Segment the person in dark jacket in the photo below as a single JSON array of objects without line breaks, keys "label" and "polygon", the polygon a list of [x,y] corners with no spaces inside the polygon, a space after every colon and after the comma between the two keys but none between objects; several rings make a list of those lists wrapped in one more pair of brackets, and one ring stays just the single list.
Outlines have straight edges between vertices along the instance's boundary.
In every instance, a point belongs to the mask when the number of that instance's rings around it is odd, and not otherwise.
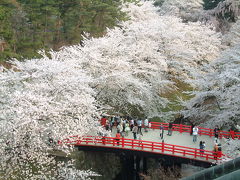
[{"label": "person in dark jacket", "polygon": [[200,155],[202,158],[204,151],[204,146],[203,141],[200,141],[199,147],[200,151]]},{"label": "person in dark jacket", "polygon": [[172,130],[173,124],[174,123],[170,122],[168,128],[168,134],[167,135],[171,136],[172,134]]},{"label": "person in dark jacket", "polygon": [[160,128],[160,135],[161,139],[163,139],[164,131],[164,127],[161,123]]},{"label": "person in dark jacket", "polygon": [[135,124],[132,130],[133,136],[136,141],[137,138],[137,134],[138,128],[136,124]]},{"label": "person in dark jacket", "polygon": [[219,132],[220,130],[218,126],[217,125],[214,129],[214,135],[217,143],[217,140],[219,136]]},{"label": "person in dark jacket", "polygon": [[191,128],[190,131],[190,135],[194,134],[193,133],[193,131],[194,125],[192,124],[190,128]]}]

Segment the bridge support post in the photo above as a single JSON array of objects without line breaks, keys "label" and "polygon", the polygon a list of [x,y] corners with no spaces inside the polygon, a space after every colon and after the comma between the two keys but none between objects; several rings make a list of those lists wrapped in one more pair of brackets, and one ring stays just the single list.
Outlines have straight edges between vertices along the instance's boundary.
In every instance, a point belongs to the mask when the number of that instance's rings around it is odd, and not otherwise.
[{"label": "bridge support post", "polygon": [[136,177],[134,169],[134,156],[132,155],[130,155],[128,161],[125,163],[129,164],[128,167],[128,169],[129,173],[128,173],[130,178],[131,178],[135,179]]},{"label": "bridge support post", "polygon": [[123,175],[122,174],[122,178],[123,180],[128,179],[133,179],[135,180],[136,178],[134,166],[135,161],[134,160],[134,155],[128,154],[123,154],[120,156],[121,158],[123,171],[126,173]]},{"label": "bridge support post", "polygon": [[143,157],[143,173],[146,174],[147,174],[147,158],[145,157]]},{"label": "bridge support post", "polygon": [[140,157],[139,155],[135,155],[137,156],[134,156],[134,166],[136,173],[142,172],[142,173],[146,174],[147,172],[147,157]]},{"label": "bridge support post", "polygon": [[135,160],[136,170],[138,172],[140,172],[140,162],[141,160],[139,156],[137,156],[139,155],[135,156]]}]

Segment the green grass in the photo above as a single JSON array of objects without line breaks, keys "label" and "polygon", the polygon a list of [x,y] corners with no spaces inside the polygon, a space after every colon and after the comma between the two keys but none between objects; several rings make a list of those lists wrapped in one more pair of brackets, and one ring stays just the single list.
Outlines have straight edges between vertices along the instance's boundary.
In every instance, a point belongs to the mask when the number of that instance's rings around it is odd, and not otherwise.
[{"label": "green grass", "polygon": [[179,98],[183,100],[188,100],[192,98],[192,96],[185,93],[187,91],[192,91],[192,87],[190,85],[178,80],[174,80],[175,82],[175,86],[178,88],[175,90],[173,90],[166,93],[162,94],[163,97],[167,98],[170,102],[167,107],[162,109],[163,112],[176,111],[182,110],[183,107],[179,104],[178,100]]}]

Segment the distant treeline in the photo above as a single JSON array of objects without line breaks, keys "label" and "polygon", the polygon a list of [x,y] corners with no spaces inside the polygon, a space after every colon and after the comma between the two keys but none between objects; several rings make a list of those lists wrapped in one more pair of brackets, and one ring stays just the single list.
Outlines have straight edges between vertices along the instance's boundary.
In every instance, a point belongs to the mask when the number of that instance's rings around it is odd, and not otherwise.
[{"label": "distant treeline", "polygon": [[[43,49],[47,50],[52,49],[56,50],[65,45],[81,44],[82,37],[81,35],[85,32],[89,33],[91,36],[96,37],[103,35],[107,27],[112,28],[120,21],[128,19],[126,13],[121,11],[121,0],[0,0],[0,60],[6,60],[10,58],[27,58],[40,57],[37,53],[38,49]],[[133,0],[124,0],[128,2]]]}]

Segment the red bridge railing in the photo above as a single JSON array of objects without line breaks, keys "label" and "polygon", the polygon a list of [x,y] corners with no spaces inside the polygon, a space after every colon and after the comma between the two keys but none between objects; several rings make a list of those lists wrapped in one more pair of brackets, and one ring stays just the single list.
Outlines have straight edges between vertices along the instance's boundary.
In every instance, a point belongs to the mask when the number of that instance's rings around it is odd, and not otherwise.
[{"label": "red bridge railing", "polygon": [[119,139],[111,137],[93,136],[88,136],[82,137],[72,136],[71,138],[63,140],[60,144],[72,145],[77,146],[101,146],[99,147],[105,146],[103,147],[117,148],[135,150],[148,152],[155,153],[164,154],[174,156],[183,157],[191,159],[195,159],[207,161],[217,160],[221,160],[225,155],[221,153],[221,151],[217,152],[217,153],[212,151],[204,150],[182,146],[164,143],[165,142],[154,142],[141,140],[127,139],[123,138]]},{"label": "red bridge railing", "polygon": [[[236,132],[232,131],[231,132],[227,131],[221,131],[220,129],[219,134],[219,138],[222,139],[223,137],[228,138],[236,139],[240,139],[240,132]],[[173,131],[177,131],[181,133],[185,132],[190,133],[191,131],[191,126],[187,125],[179,124],[173,124],[173,128],[172,129]],[[200,132],[198,132],[200,136],[202,135],[206,135],[210,137],[213,137],[214,135],[214,130],[212,129],[200,127],[198,127],[199,131]],[[161,124],[165,128],[163,129],[168,130],[168,127],[169,123],[151,122],[151,128],[154,129],[159,129]]]}]

